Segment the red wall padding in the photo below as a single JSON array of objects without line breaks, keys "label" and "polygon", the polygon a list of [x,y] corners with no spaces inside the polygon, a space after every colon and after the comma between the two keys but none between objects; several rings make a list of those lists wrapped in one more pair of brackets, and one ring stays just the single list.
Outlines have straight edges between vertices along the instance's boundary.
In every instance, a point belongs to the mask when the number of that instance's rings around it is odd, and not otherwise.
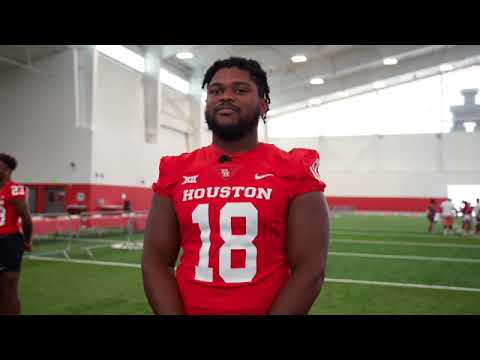
[{"label": "red wall padding", "polygon": [[[353,209],[363,211],[383,211],[406,212],[425,212],[431,198],[420,198],[398,197],[344,197],[326,196],[328,204],[330,208],[340,206],[352,207]],[[434,198],[438,204],[446,198]]]},{"label": "red wall padding", "polygon": [[[150,187],[140,187],[113,185],[79,184],[27,184],[30,186],[36,187],[38,191],[37,208],[37,212],[43,212],[44,204],[43,198],[44,189],[49,186],[64,187],[66,191],[66,208],[70,205],[86,205],[86,211],[99,211],[116,208],[121,209],[123,205],[121,196],[124,192],[130,201],[132,211],[149,210],[153,193]],[[330,207],[345,206],[362,211],[422,212],[425,211],[431,198],[393,197],[346,197],[328,196],[328,193],[326,197]],[[77,193],[82,192],[85,194],[85,200],[81,201],[77,200]],[[446,198],[435,198],[438,204]],[[103,198],[103,206],[98,200]]]},{"label": "red wall padding", "polygon": [[[35,188],[37,191],[37,204],[36,209],[32,212],[39,213],[45,213],[45,190],[52,187],[65,189],[65,210],[70,205],[78,205],[86,207],[84,211],[97,211],[121,209],[123,208],[122,194],[126,194],[131,203],[131,211],[149,210],[153,194],[152,189],[145,187],[122,186],[116,185],[77,184],[42,184],[26,183],[25,185]],[[77,196],[78,193],[84,193],[84,200],[79,200]],[[103,199],[102,203],[98,200]]]},{"label": "red wall padding", "polygon": [[128,217],[122,214],[116,215],[96,215],[94,214],[85,219],[83,223],[87,228],[95,228],[99,229],[114,228],[127,228],[128,222]]},{"label": "red wall padding", "polygon": [[80,229],[81,225],[81,221],[79,216],[74,216],[70,217],[64,216],[54,218],[34,217],[32,218],[34,235],[45,235],[59,233],[78,233]]},{"label": "red wall padding", "polygon": [[104,185],[90,185],[90,196],[89,207],[90,211],[102,210],[100,205],[96,204],[97,200],[103,198],[105,205],[116,205],[123,206],[123,199],[122,201],[121,196],[124,192],[131,203],[131,211],[146,210],[150,208],[153,193],[150,188],[146,188],[126,186]]},{"label": "red wall padding", "polygon": [[33,216],[33,224],[34,236],[49,235],[59,233],[65,233],[78,234],[81,228],[100,229],[127,229],[129,218],[131,215],[133,218],[132,225],[135,232],[141,231],[145,230],[147,215],[146,213],[132,214],[91,214],[79,216],[78,215],[54,217]]}]

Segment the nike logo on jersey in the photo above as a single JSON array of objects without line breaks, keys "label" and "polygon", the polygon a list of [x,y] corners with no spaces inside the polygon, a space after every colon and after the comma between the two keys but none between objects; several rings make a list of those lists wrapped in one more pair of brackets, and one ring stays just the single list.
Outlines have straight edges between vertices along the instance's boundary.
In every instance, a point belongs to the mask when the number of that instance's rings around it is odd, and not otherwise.
[{"label": "nike logo on jersey", "polygon": [[270,173],[268,174],[262,174],[264,175],[255,174],[254,178],[256,179],[254,180],[260,180],[269,176],[274,176],[274,175]]}]

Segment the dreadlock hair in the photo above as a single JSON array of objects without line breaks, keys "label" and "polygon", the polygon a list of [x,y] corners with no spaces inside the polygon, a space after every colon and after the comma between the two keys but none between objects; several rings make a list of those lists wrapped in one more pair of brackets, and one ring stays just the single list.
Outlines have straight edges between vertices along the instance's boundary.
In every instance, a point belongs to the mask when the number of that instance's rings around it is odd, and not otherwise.
[{"label": "dreadlock hair", "polygon": [[4,162],[7,165],[9,169],[13,171],[16,169],[17,165],[17,160],[13,157],[9,155],[4,153],[0,153],[0,161]]},{"label": "dreadlock hair", "polygon": [[[209,68],[205,74],[202,85],[202,89],[209,84],[216,72],[223,68],[230,68],[235,67],[249,72],[250,76],[257,85],[259,96],[265,100],[267,104],[267,111],[269,110],[270,98],[269,96],[270,90],[267,79],[267,75],[258,62],[252,59],[248,59],[239,57],[232,57],[222,60],[218,60]],[[264,122],[266,115],[263,115]]]}]

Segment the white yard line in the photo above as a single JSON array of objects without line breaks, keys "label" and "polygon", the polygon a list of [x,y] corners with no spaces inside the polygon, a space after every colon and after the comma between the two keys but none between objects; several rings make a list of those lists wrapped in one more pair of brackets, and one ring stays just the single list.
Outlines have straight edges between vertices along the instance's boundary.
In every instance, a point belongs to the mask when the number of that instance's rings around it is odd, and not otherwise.
[{"label": "white yard line", "polygon": [[337,243],[368,244],[388,245],[405,246],[435,247],[458,248],[475,249],[480,247],[480,245],[472,245],[449,243],[422,243],[412,242],[390,241],[363,240],[347,239],[340,239],[332,238],[331,242]]},{"label": "white yard line", "polygon": [[116,239],[112,240],[112,239],[90,238],[83,238],[61,239],[35,239],[34,237],[34,245],[35,243],[42,244],[47,244],[50,242],[59,242],[75,243],[75,244],[84,242],[88,243],[92,242],[97,243],[112,243],[126,241],[126,239]]},{"label": "white yard line", "polygon": [[24,258],[31,260],[61,262],[72,263],[87,264],[107,266],[126,267],[137,268],[141,268],[140,264],[125,263],[117,262],[110,262],[90,260],[70,259],[61,258],[57,258],[38,256],[33,256],[31,255]]},{"label": "white yard line", "polygon": [[[419,284],[401,283],[393,282],[373,281],[349,279],[329,278],[325,278],[326,282],[368,285],[381,286],[387,286],[411,288],[433,289],[454,291],[475,292],[480,292],[480,289],[476,288],[471,288],[437,285]],[[33,256],[26,256],[25,258],[30,260],[47,261],[87,264],[105,266],[124,267],[141,268],[140,264],[112,262],[85,260],[72,260],[57,258],[53,258]]]},{"label": "white yard line", "polygon": [[349,230],[335,229],[331,228],[330,233],[335,234],[349,234],[356,235],[354,234],[363,235],[376,236],[385,238],[386,237],[402,237],[427,238],[432,239],[439,238],[451,240],[454,239],[464,239],[467,241],[477,241],[480,239],[473,235],[469,235],[465,237],[463,234],[459,234],[443,235],[443,233],[424,234],[404,232],[398,231],[388,231],[382,232],[376,229],[368,230]]},{"label": "white yard line", "polygon": [[413,256],[392,255],[382,254],[363,253],[349,252],[339,252],[329,251],[328,255],[338,256],[357,257],[375,258],[388,259],[411,260],[430,261],[453,262],[466,263],[480,263],[480,259],[464,258],[435,257]]},{"label": "white yard line", "polygon": [[470,288],[449,286],[433,285],[420,284],[400,283],[393,282],[371,281],[363,280],[345,279],[331,278],[327,278],[324,280],[328,282],[343,283],[360,284],[369,285],[386,286],[401,287],[416,288],[446,290],[457,291],[476,292],[480,292],[480,288]]}]

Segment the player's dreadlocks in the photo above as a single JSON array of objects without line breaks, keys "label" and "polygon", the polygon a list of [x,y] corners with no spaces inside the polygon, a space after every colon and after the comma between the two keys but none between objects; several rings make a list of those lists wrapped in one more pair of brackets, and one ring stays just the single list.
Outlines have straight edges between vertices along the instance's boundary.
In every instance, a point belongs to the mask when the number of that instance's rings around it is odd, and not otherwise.
[{"label": "player's dreadlocks", "polygon": [[267,79],[267,75],[258,62],[252,59],[248,59],[239,57],[232,57],[222,60],[218,60],[209,68],[205,74],[202,85],[202,89],[209,84],[212,78],[219,69],[226,68],[236,67],[242,70],[248,71],[253,80],[256,84],[259,92],[259,96],[265,100],[267,104],[267,110],[270,103],[270,99],[269,95],[270,91]]},{"label": "player's dreadlocks", "polygon": [[0,153],[0,161],[4,162],[7,165],[9,169],[13,171],[16,169],[17,165],[17,160],[13,157],[9,155],[4,153]]}]

